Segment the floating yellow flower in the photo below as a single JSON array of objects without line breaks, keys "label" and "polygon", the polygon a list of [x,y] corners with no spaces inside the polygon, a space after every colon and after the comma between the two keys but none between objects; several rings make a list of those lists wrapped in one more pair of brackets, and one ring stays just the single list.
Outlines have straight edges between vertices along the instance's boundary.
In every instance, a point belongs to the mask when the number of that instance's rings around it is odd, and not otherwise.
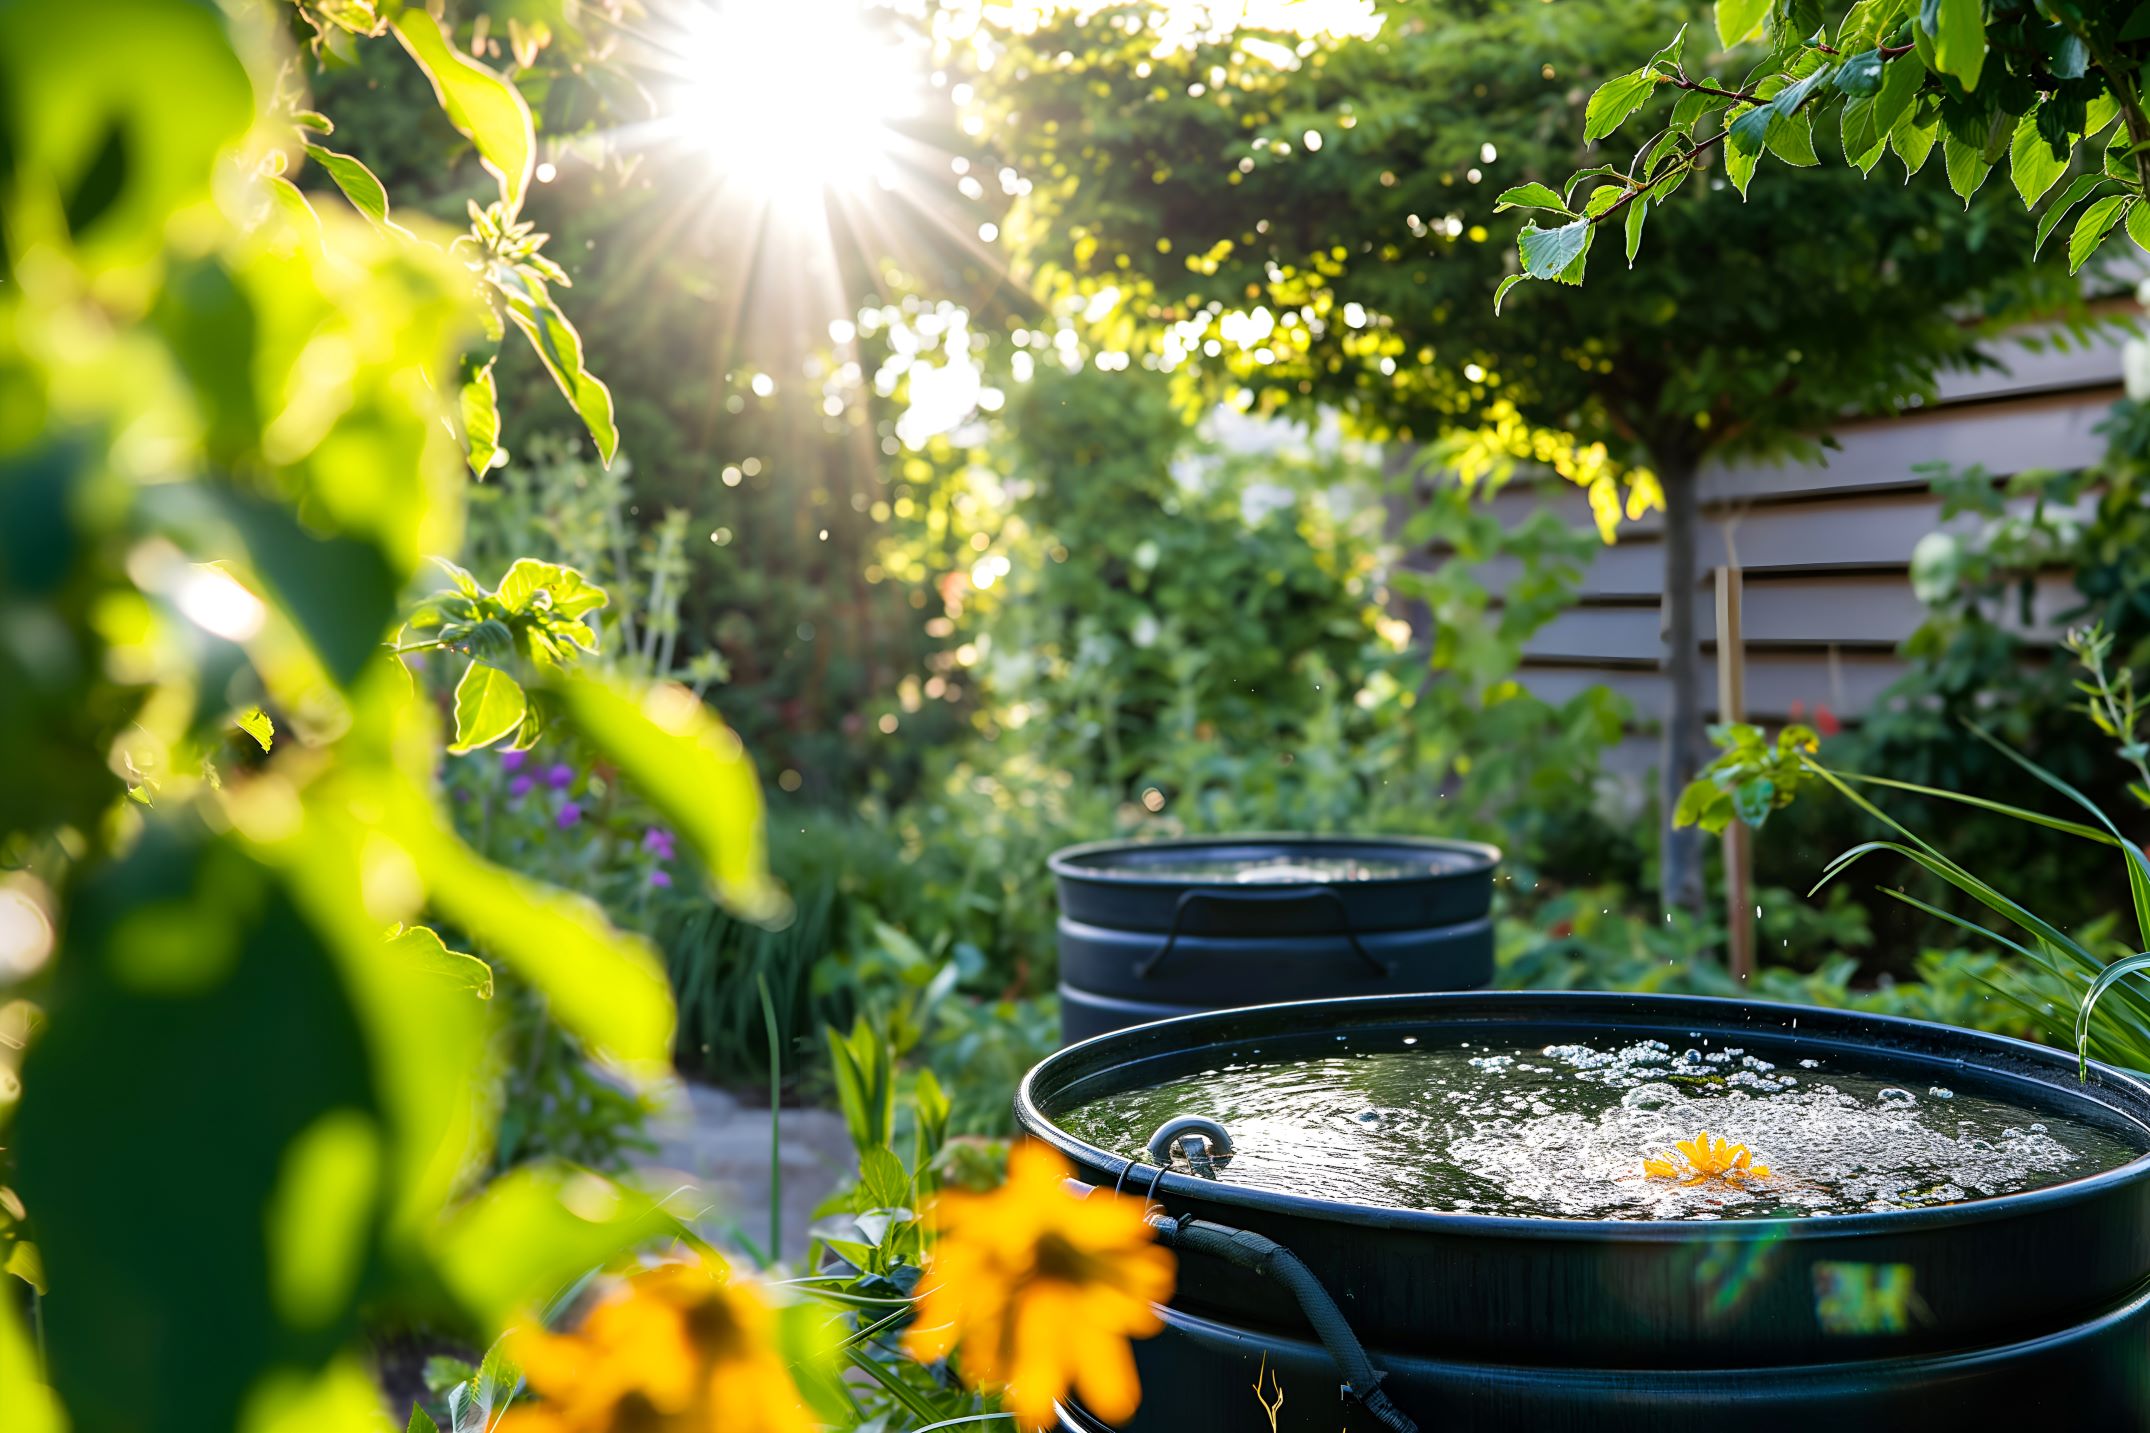
[{"label": "floating yellow flower", "polygon": [[752,1287],[728,1282],[705,1264],[668,1264],[633,1274],[591,1308],[576,1333],[555,1335],[536,1327],[513,1336],[511,1349],[543,1404],[513,1408],[498,1426],[498,1433],[810,1433],[814,1426],[772,1341],[773,1314]]},{"label": "floating yellow flower", "polygon": [[962,1373],[974,1385],[1002,1388],[1005,1405],[1023,1427],[1036,1430],[1053,1424],[1053,1404],[1074,1387],[1090,1413],[1111,1424],[1131,1416],[1141,1392],[1128,1340],[1153,1335],[1163,1326],[1152,1305],[1170,1297],[1176,1268],[1171,1253],[1156,1246],[1140,1200],[1097,1189],[1080,1198],[1064,1186],[1070,1170],[1056,1152],[1028,1143],[1012,1151],[1006,1184],[989,1194],[943,1193],[929,1217],[940,1234],[905,1347],[926,1362],[946,1357],[960,1344]]},{"label": "floating yellow flower", "polygon": [[1771,1172],[1768,1166],[1755,1161],[1744,1145],[1717,1139],[1702,1130],[1694,1138],[1677,1142],[1678,1155],[1658,1154],[1644,1159],[1644,1172],[1651,1177],[1678,1180],[1685,1186],[1701,1184],[1714,1179],[1737,1185],[1750,1179],[1767,1178]]}]

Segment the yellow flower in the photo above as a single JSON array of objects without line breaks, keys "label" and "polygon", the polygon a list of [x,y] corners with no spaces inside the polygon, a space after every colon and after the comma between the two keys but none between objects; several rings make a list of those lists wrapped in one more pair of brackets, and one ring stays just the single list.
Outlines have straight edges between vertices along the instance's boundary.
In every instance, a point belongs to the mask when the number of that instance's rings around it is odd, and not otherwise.
[{"label": "yellow flower", "polygon": [[1769,1166],[1754,1161],[1744,1145],[1717,1139],[1703,1130],[1691,1139],[1677,1142],[1678,1155],[1658,1154],[1644,1159],[1644,1172],[1651,1177],[1679,1180],[1684,1186],[1692,1186],[1714,1179],[1737,1185],[1749,1179],[1770,1177]]},{"label": "yellow flower", "polygon": [[945,1193],[930,1214],[940,1237],[919,1297],[918,1319],[905,1339],[908,1352],[924,1361],[940,1360],[961,1344],[963,1375],[976,1386],[1002,1388],[1005,1405],[1026,1429],[1050,1426],[1055,1402],[1075,1387],[1088,1411],[1109,1424],[1124,1420],[1138,1407],[1140,1391],[1129,1340],[1153,1335],[1163,1326],[1153,1305],[1170,1297],[1176,1268],[1171,1253],[1156,1246],[1140,1200],[1097,1189],[1080,1198],[1063,1184],[1071,1170],[1058,1155],[1043,1145],[1025,1144],[1012,1151],[1006,1184],[990,1194]]},{"label": "yellow flower", "polygon": [[814,1426],[771,1339],[772,1313],[752,1287],[728,1282],[706,1263],[662,1265],[633,1274],[592,1306],[575,1333],[556,1336],[536,1326],[513,1335],[510,1347],[543,1404],[512,1409],[498,1426],[499,1433],[810,1433]]}]

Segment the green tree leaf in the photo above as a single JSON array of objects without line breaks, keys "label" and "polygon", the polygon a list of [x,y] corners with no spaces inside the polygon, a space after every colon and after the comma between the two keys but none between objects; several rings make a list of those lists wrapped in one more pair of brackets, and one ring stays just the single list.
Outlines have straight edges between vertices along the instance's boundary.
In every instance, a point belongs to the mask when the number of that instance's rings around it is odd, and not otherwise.
[{"label": "green tree leaf", "polygon": [[1923,0],[1920,25],[1933,35],[1936,68],[1960,81],[1965,90],[1974,90],[1978,84],[1986,54],[1986,33],[1982,0]]},{"label": "green tree leaf", "polygon": [[453,47],[436,20],[422,8],[402,8],[389,21],[400,42],[430,81],[440,106],[453,125],[476,145],[482,165],[497,179],[503,201],[510,216],[518,212],[534,171],[535,140],[530,110],[512,82]]},{"label": "green tree leaf", "polygon": [[329,176],[355,208],[377,227],[391,228],[389,200],[384,186],[368,167],[358,159],[308,142],[304,147],[305,151]]},{"label": "green tree leaf", "polygon": [[487,746],[511,734],[523,720],[528,699],[519,683],[504,671],[481,662],[471,661],[456,687],[454,704],[455,736],[447,750],[458,754]]},{"label": "green tree leaf", "polygon": [[1987,179],[1993,167],[1982,145],[1963,143],[1954,133],[1944,131],[1942,138],[1945,165],[1951,188],[1963,198],[1967,208],[1971,198]]},{"label": "green tree leaf", "polygon": [[1493,304],[1495,315],[1499,314],[1502,301],[1509,290],[1517,284],[1524,282],[1527,276],[1523,274],[1512,274],[1504,277],[1496,288]]},{"label": "green tree leaf", "polygon": [[2088,102],[2083,133],[2083,138],[2091,138],[2097,135],[2120,114],[2120,101],[2107,89],[2099,93]]},{"label": "green tree leaf", "polygon": [[1734,147],[1729,138],[1725,145],[1725,165],[1727,175],[1744,200],[1759,163],[1760,151]]},{"label": "green tree leaf", "polygon": [[500,453],[500,418],[494,374],[494,358],[488,357],[482,363],[475,354],[465,356],[462,362],[463,381],[458,391],[458,408],[463,431],[466,462],[474,476],[481,476],[495,465]]},{"label": "green tree leaf", "polygon": [[1721,46],[1730,49],[1750,36],[1768,12],[1770,0],[1718,0],[1715,9],[1716,27]]},{"label": "green tree leaf", "polygon": [[2144,251],[2150,252],[2150,208],[2140,202],[2129,207],[2125,221],[2125,228],[2131,240]]},{"label": "green tree leaf", "polygon": [[1607,81],[1594,92],[1587,106],[1585,120],[1585,141],[1595,141],[1614,133],[1654,92],[1657,82],[1652,73],[1645,72],[1622,75]]},{"label": "green tree leaf", "polygon": [[1915,56],[1900,56],[1884,65],[1881,87],[1874,96],[1874,119],[1877,130],[1884,135],[1890,134],[1911,106],[1923,85],[1926,72]]},{"label": "green tree leaf", "polygon": [[2020,117],[2014,128],[2010,149],[2010,178],[2027,208],[2033,207],[2058,181],[2067,168],[2068,158],[2054,158],[2049,142],[2039,134],[2037,123],[2040,106],[2035,106]]},{"label": "green tree leaf", "polygon": [[1906,183],[1922,169],[1935,146],[1939,130],[1938,123],[1929,122],[1922,125],[1915,122],[1914,112],[1907,110],[1890,132],[1889,141],[1891,150],[1896,153],[1906,170]]},{"label": "green tree leaf", "polygon": [[1769,127],[1766,147],[1783,162],[1799,167],[1811,167],[1820,163],[1812,138],[1812,111],[1802,108],[1784,117]]},{"label": "green tree leaf", "polygon": [[2068,253],[2070,274],[2080,270],[2134,203],[2135,195],[2115,194],[2099,200],[2084,210],[2070,236]]},{"label": "green tree leaf", "polygon": [[1567,217],[1573,217],[1559,194],[1548,186],[1536,181],[1509,188],[1499,195],[1494,206],[1496,214],[1512,208],[1528,208],[1549,210]]},{"label": "green tree leaf", "polygon": [[1531,277],[1548,279],[1561,278],[1570,267],[1585,255],[1590,242],[1592,225],[1582,220],[1552,229],[1539,229],[1534,222],[1527,223],[1518,237],[1518,247],[1525,273]]},{"label": "green tree leaf", "polygon": [[619,445],[611,390],[585,368],[580,334],[553,301],[546,284],[535,276],[517,271],[501,284],[510,319],[524,333],[550,375],[581,417],[596,446],[601,463],[609,467]]},{"label": "green tree leaf", "polygon": [[2038,221],[2033,253],[2034,259],[2052,231],[2073,208],[2094,191],[2112,182],[2101,174],[2085,174],[2077,177],[2054,203],[2049,206]]},{"label": "green tree leaf", "polygon": [[1877,51],[1867,50],[1847,58],[1837,70],[1834,80],[1835,85],[1847,95],[1855,97],[1873,97],[1879,90],[1883,82],[1885,63]]},{"label": "green tree leaf", "polygon": [[1683,57],[1686,32],[1689,26],[1684,22],[1675,34],[1674,38],[1653,55],[1646,69],[1655,70],[1664,67],[1670,70],[1677,70]]},{"label": "green tree leaf", "polygon": [[1632,268],[1639,251],[1648,205],[1648,199],[1638,198],[1630,202],[1625,219],[1626,254],[1628,266]]},{"label": "green tree leaf", "polygon": [[1869,98],[1855,98],[1845,103],[1840,116],[1840,142],[1847,163],[1869,175],[1886,149],[1886,134],[1878,127],[1875,102]]}]

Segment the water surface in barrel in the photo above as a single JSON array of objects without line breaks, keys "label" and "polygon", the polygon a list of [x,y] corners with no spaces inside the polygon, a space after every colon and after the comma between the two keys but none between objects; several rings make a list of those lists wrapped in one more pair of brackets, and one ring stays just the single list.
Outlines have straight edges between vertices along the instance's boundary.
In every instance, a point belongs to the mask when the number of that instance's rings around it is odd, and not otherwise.
[{"label": "water surface in barrel", "polygon": [[1100,863],[1087,868],[1085,873],[1107,878],[1250,884],[1320,884],[1422,876],[1460,867],[1460,858],[1429,857],[1413,861],[1367,856],[1297,852],[1233,857],[1197,851],[1162,859],[1148,857],[1123,863]]},{"label": "water surface in barrel", "polygon": [[1175,1114],[1200,1114],[1222,1122],[1237,1144],[1219,1174],[1228,1183],[1362,1204],[1465,1213],[1592,1219],[1721,1219],[1822,1216],[1947,1204],[2011,1193],[2103,1172],[2143,1155],[2144,1141],[1967,1088],[1889,1078],[1786,1050],[1715,1046],[1681,1049],[1661,1041],[1429,1046],[1407,1037],[1403,1048],[1355,1050],[1343,1043],[1319,1058],[1263,1060],[1257,1050],[1214,1068],[1088,1101],[1055,1113],[1057,1124],[1116,1155],[1139,1156],[1150,1133]]}]

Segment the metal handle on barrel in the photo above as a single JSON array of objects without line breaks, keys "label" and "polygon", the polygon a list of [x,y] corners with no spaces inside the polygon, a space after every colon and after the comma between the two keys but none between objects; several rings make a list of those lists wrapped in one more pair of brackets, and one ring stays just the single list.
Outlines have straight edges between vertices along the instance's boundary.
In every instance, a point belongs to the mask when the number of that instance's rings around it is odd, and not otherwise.
[{"label": "metal handle on barrel", "polygon": [[1389,967],[1365,949],[1351,925],[1349,909],[1337,891],[1327,884],[1261,890],[1194,888],[1182,893],[1175,905],[1174,913],[1163,944],[1135,967],[1137,978],[1149,979],[1176,947],[1187,913],[1198,900],[1216,903],[1278,904],[1297,901],[1327,902],[1335,907],[1341,933],[1356,956],[1376,975],[1389,975]]}]

